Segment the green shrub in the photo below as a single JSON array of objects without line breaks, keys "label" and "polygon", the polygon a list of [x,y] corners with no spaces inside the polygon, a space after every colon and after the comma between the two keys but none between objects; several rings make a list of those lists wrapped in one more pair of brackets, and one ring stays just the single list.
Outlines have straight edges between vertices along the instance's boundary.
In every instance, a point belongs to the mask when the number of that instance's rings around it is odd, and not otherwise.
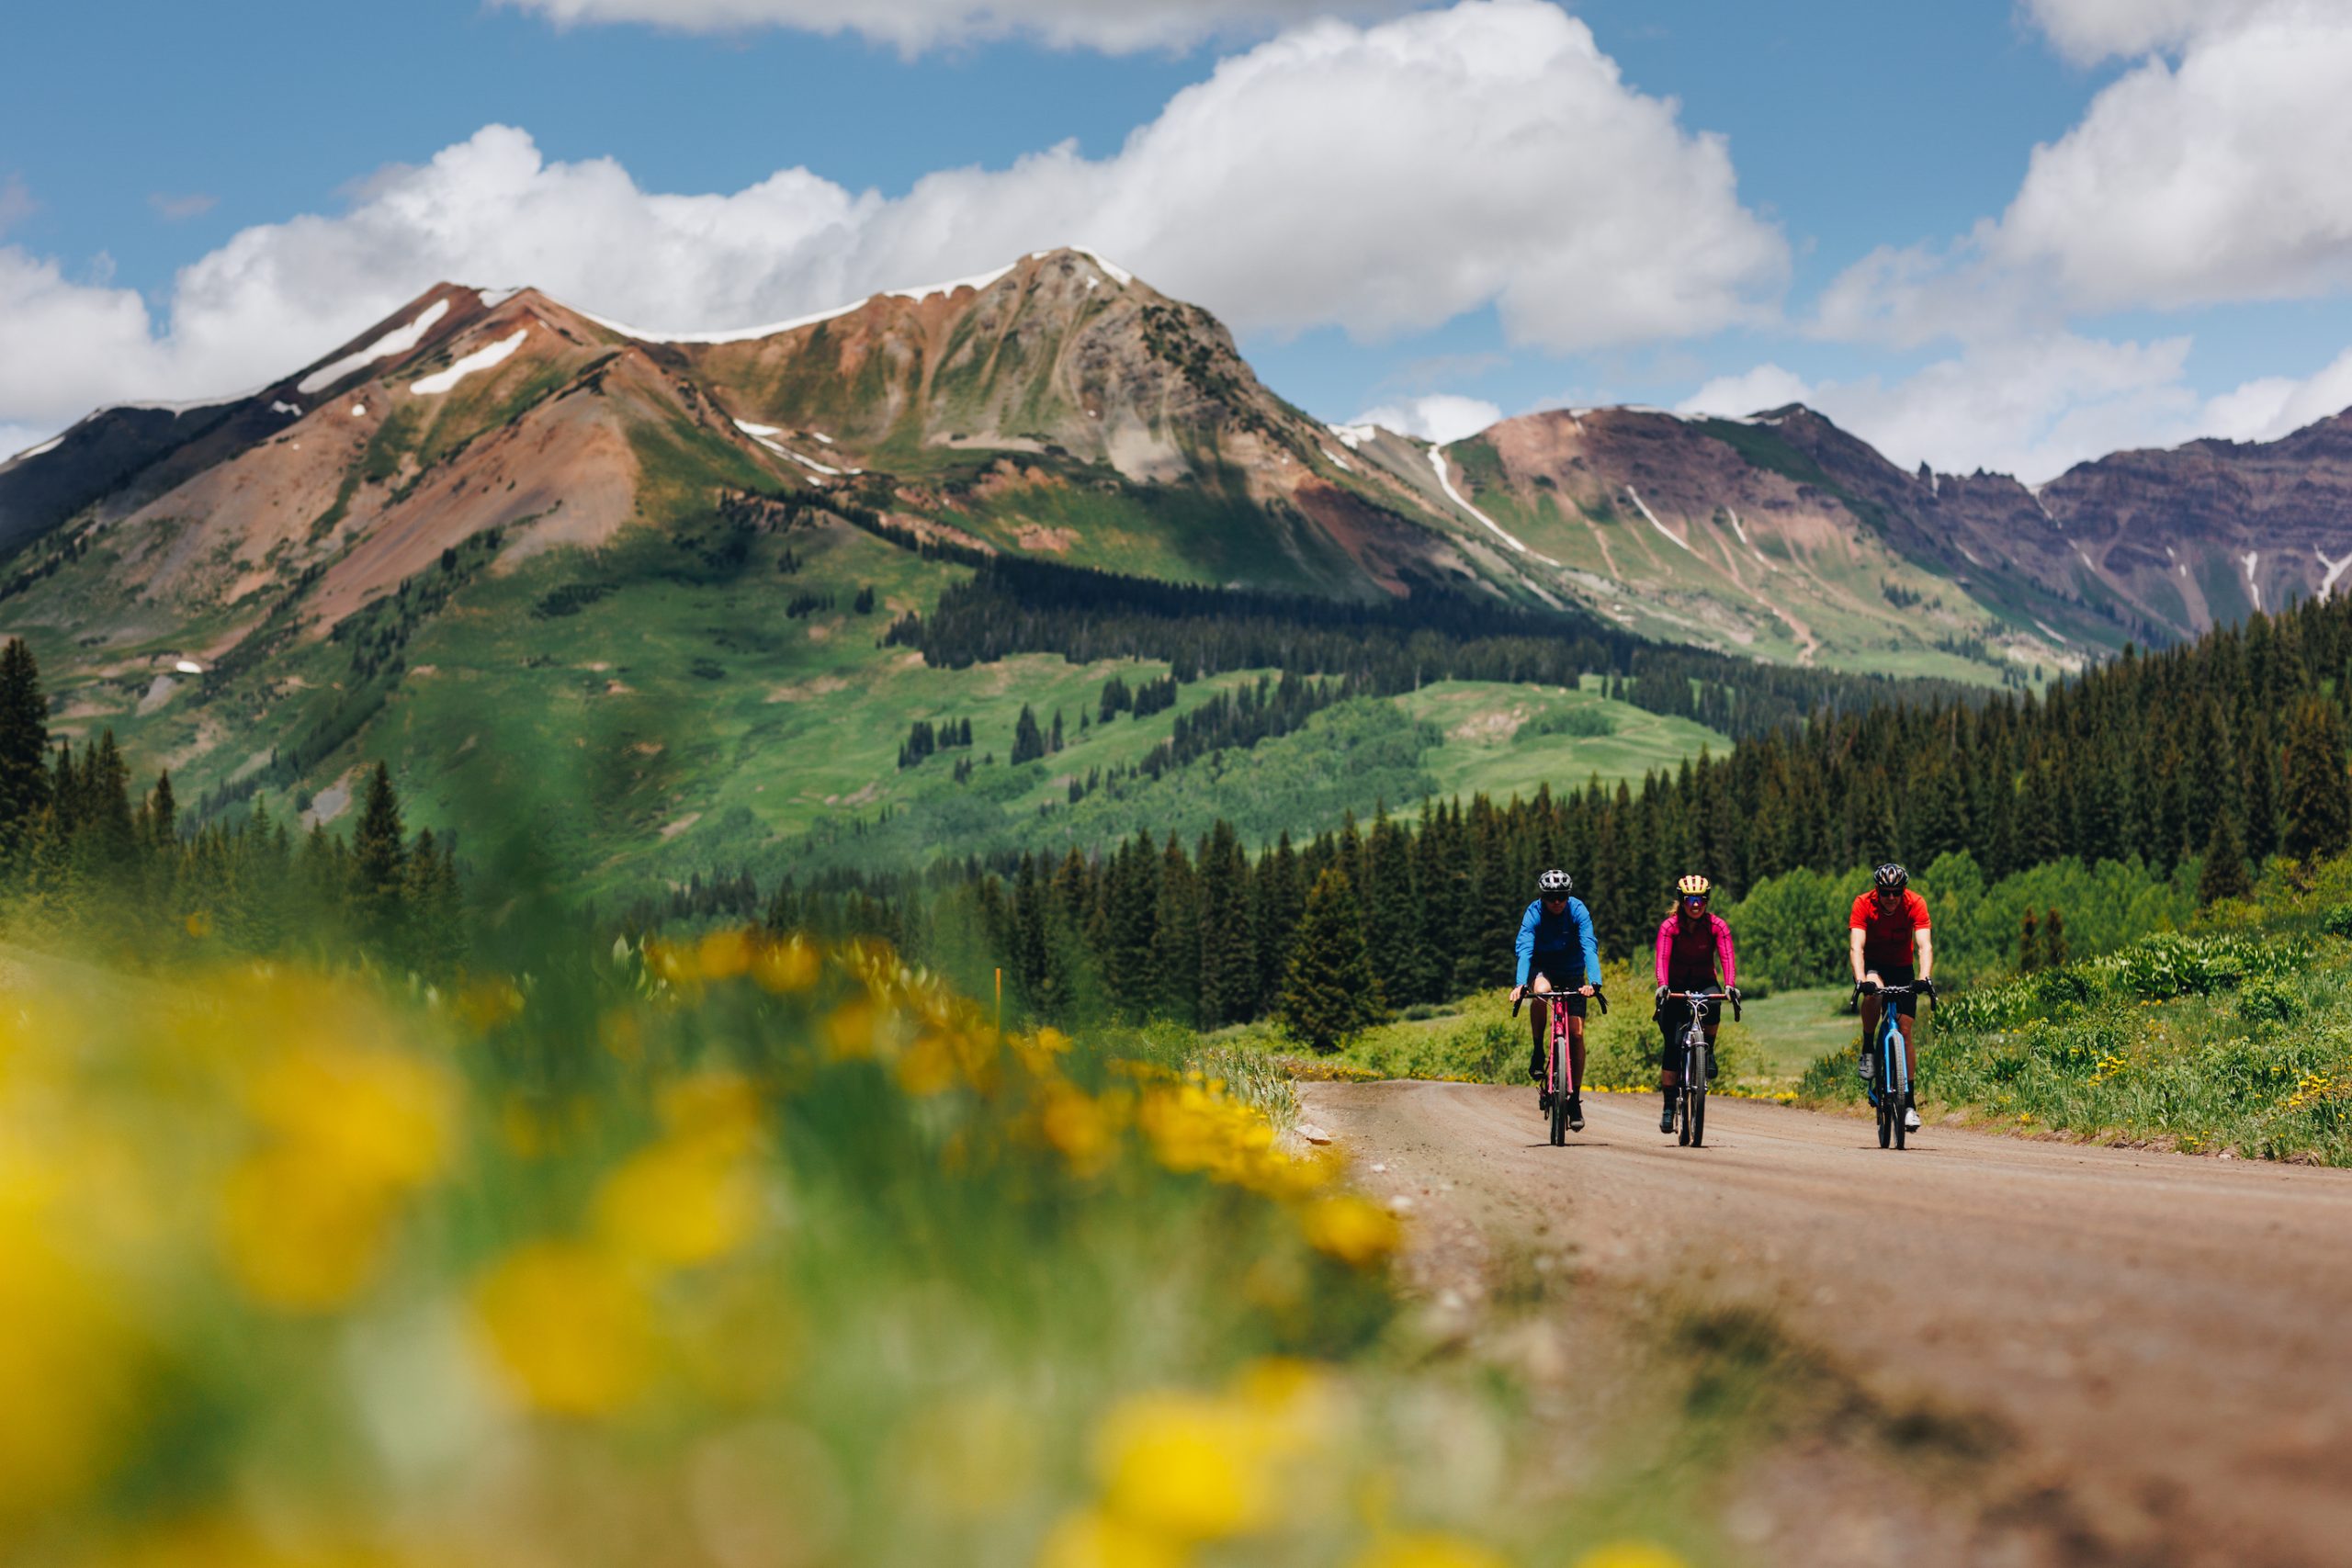
[{"label": "green shrub", "polygon": [[2322,929],[2328,935],[2343,938],[2352,938],[2352,902],[2333,907],[2323,918]]},{"label": "green shrub", "polygon": [[2265,976],[2247,980],[2240,988],[2238,996],[2239,1016],[2250,1024],[2285,1025],[2293,1021],[2305,1011],[2302,997],[2288,981],[2277,977]]}]

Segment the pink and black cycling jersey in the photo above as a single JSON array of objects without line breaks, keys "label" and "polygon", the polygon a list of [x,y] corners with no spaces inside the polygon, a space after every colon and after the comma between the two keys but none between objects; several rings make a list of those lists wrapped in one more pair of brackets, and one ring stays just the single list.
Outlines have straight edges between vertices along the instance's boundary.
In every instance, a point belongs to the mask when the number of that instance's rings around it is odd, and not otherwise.
[{"label": "pink and black cycling jersey", "polygon": [[1727,923],[1711,912],[1700,922],[1686,921],[1679,909],[1666,918],[1657,934],[1656,969],[1657,985],[1675,991],[1698,991],[1736,986],[1736,961],[1732,936]]}]

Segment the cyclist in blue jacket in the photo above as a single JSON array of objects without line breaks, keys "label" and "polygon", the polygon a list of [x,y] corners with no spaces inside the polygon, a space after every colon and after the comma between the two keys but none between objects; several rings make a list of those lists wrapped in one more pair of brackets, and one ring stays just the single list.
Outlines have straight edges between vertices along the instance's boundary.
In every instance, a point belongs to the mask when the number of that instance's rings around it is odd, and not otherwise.
[{"label": "cyclist in blue jacket", "polygon": [[[1572,878],[1563,870],[1550,869],[1539,875],[1539,897],[1527,907],[1516,941],[1516,981],[1510,997],[1515,1006],[1532,987],[1537,994],[1569,993],[1553,1005],[1566,1009],[1570,1048],[1569,1124],[1572,1131],[1583,1129],[1580,1092],[1585,1063],[1584,1030],[1588,1003],[1602,976],[1593,923],[1585,903],[1572,896]],[[1539,1084],[1544,1079],[1545,1013],[1541,1008],[1532,1014],[1534,1040],[1530,1072]],[[1539,1093],[1540,1110],[1550,1112],[1550,1096]]]}]

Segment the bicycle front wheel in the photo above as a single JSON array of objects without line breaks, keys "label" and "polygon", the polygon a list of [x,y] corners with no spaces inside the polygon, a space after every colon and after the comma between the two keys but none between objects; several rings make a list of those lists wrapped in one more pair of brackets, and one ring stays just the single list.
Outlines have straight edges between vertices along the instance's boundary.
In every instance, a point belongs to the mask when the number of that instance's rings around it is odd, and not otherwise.
[{"label": "bicycle front wheel", "polygon": [[1559,1060],[1560,1051],[1556,1041],[1554,1047],[1554,1070],[1552,1076],[1552,1100],[1550,1112],[1549,1134],[1551,1145],[1559,1146],[1565,1144],[1569,1096],[1566,1064]]},{"label": "bicycle front wheel", "polygon": [[1882,1095],[1878,1108],[1878,1135],[1879,1146],[1883,1149],[1889,1147],[1892,1141],[1892,1129],[1897,1119],[1891,1111],[1892,1098]]}]

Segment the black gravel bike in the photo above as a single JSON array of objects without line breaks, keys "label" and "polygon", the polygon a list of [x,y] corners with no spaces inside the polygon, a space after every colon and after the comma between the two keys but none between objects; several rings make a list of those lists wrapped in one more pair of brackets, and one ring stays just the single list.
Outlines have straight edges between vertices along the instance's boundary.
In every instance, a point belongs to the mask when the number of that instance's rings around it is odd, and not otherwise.
[{"label": "black gravel bike", "polygon": [[[1526,992],[1512,1009],[1515,1020],[1522,1004],[1532,999],[1548,1014],[1544,1085],[1547,1098],[1550,1144],[1556,1146],[1565,1145],[1568,1125],[1570,1094],[1566,1089],[1573,1082],[1567,1008],[1552,1004],[1579,994],[1576,990],[1551,992]],[[1605,1016],[1609,1010],[1605,994],[1597,985],[1590,997]]]},{"label": "black gravel bike", "polygon": [[1712,1051],[1703,1030],[1709,1009],[1729,999],[1736,1021],[1741,1015],[1741,1004],[1736,995],[1719,990],[1667,992],[1663,1001],[1683,1003],[1687,1016],[1672,1054],[1679,1062],[1679,1094],[1677,1143],[1685,1146],[1703,1146],[1705,1108],[1713,1068]]}]

